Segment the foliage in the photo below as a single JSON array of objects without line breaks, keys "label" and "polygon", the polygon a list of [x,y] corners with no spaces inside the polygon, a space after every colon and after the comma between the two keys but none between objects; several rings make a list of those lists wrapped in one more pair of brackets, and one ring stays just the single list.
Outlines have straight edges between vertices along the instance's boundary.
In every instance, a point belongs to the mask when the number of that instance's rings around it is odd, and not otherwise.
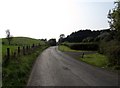
[{"label": "foliage", "polygon": [[64,34],[60,34],[60,39],[59,37],[58,43],[60,44],[64,42],[65,35]]},{"label": "foliage", "polygon": [[69,47],[74,50],[98,50],[98,44],[96,43],[65,43],[64,45]]},{"label": "foliage", "polygon": [[115,4],[116,5],[114,9],[113,10],[109,10],[108,16],[109,20],[108,23],[109,21],[110,27],[112,30],[116,30],[116,39],[120,40],[120,1],[116,1]]},{"label": "foliage", "polygon": [[89,37],[95,38],[99,35],[101,31],[92,31],[87,29],[85,30],[81,30],[74,32],[73,32],[65,38],[64,39],[63,41],[66,42],[74,42],[75,43],[80,42],[84,41],[82,40],[85,39]]},{"label": "foliage", "polygon": [[109,21],[111,31],[109,35],[108,36],[104,36],[102,40],[101,42],[100,40],[100,45],[99,52],[107,56],[109,60],[109,65],[107,66],[114,66],[116,70],[117,69],[120,69],[120,63],[119,65],[120,61],[120,1],[116,1],[118,2],[115,2],[115,6],[116,5],[114,9],[110,10],[109,11],[108,16],[109,20],[108,23]]},{"label": "foliage", "polygon": [[50,39],[48,42],[50,46],[56,46],[56,39]]},{"label": "foliage", "polygon": [[99,52],[107,56],[109,60],[109,65],[107,66],[117,66],[115,65],[120,66],[119,62],[120,64],[120,42],[115,40],[112,40],[108,42],[102,41],[101,41],[100,45]]},{"label": "foliage", "polygon": [[59,45],[58,48],[60,51],[69,52],[82,52],[79,50],[74,50],[67,46],[63,45]]},{"label": "foliage", "polygon": [[82,42],[93,42],[94,40],[94,38],[92,37],[88,37],[84,39],[83,38]]},{"label": "foliage", "polygon": [[[28,45],[32,45],[34,43],[35,44],[39,44],[39,42],[42,46],[43,44],[44,46],[45,42],[38,39],[36,39],[25,37],[13,37],[13,39],[11,45],[21,46]],[[2,42],[4,42],[4,45],[8,45],[7,40],[8,39],[4,38],[3,37]]]}]

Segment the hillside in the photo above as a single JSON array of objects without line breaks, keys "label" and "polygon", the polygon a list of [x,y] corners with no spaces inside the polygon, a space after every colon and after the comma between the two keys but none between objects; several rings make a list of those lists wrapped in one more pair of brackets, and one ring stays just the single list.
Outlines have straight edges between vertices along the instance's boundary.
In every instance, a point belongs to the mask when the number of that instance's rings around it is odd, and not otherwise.
[{"label": "hillside", "polygon": [[[10,48],[11,52],[14,52],[18,47],[19,46],[20,47],[29,45],[30,46],[34,45],[32,44],[36,45],[40,44],[41,45],[45,45],[45,42],[38,39],[36,39],[25,37],[13,37],[12,42],[11,40],[11,45],[8,45],[8,42],[6,38],[2,38],[2,55],[3,57],[6,53],[6,49],[9,48]],[[1,39],[0,38],[0,40],[1,40]]]},{"label": "hillside", "polygon": [[[40,42],[41,45],[46,43],[43,42],[45,41],[40,41],[39,39],[35,39],[26,37],[13,37],[12,42],[11,40],[11,45],[15,45],[20,46],[26,45],[39,44]],[[6,38],[3,38],[2,41],[3,45],[8,45],[8,42]]]},{"label": "hillside", "polygon": [[40,55],[42,51],[46,49],[48,46],[45,42],[38,39],[36,39],[25,37],[14,37],[11,42],[9,46],[7,39],[6,38],[0,39],[0,42],[2,39],[2,54],[0,51],[2,58],[0,58],[0,64],[2,64],[2,85],[5,86],[21,86],[26,85],[31,71],[33,64],[38,56]]}]

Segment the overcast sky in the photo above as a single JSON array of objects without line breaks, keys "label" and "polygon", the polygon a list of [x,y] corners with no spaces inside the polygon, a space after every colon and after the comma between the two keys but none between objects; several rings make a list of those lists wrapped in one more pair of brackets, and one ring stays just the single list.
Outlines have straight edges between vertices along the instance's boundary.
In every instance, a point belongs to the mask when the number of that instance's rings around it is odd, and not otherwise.
[{"label": "overcast sky", "polygon": [[21,36],[35,38],[39,39],[44,38],[50,39],[51,38],[56,38],[58,39],[60,34],[64,34],[67,35],[75,31],[77,31],[81,29],[90,29],[94,30],[101,29],[109,28],[109,25],[107,21],[108,20],[107,17],[108,11],[114,7],[114,3],[113,0],[0,0],[0,38],[5,37],[6,35],[5,30],[10,29],[12,35],[15,36]]}]

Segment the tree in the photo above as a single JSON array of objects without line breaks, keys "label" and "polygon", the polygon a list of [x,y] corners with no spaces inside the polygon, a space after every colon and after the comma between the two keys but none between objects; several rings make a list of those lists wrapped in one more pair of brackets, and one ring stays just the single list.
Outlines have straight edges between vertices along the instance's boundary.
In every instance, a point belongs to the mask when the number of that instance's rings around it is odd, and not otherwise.
[{"label": "tree", "polygon": [[64,42],[65,35],[64,34],[60,34],[60,37],[58,42],[59,42],[60,45],[63,41]]},{"label": "tree", "polygon": [[109,20],[108,22],[109,22],[111,30],[115,30],[116,32],[116,39],[120,40],[120,0],[119,0],[115,2],[115,6],[116,5],[114,9],[113,10],[109,10],[108,16]]},{"label": "tree", "polygon": [[11,43],[12,38],[13,38],[10,34],[10,30],[8,28],[6,31],[6,36],[7,34],[6,38],[8,41],[9,46]]},{"label": "tree", "polygon": [[50,39],[48,42],[50,46],[56,46],[56,39]]}]

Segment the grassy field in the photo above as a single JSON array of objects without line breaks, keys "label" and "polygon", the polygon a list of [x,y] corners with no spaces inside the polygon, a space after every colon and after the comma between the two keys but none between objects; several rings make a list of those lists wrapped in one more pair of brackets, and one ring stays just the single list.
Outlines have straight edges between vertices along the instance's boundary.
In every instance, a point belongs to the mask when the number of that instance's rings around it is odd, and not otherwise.
[{"label": "grassy field", "polygon": [[2,44],[2,56],[5,56],[7,48],[10,48],[10,51],[11,53],[15,51],[19,45],[20,47],[23,46],[30,45],[31,47],[34,43],[35,45],[40,43],[40,45],[44,45],[46,43],[37,39],[30,38],[24,37],[13,37],[12,42],[11,40],[11,45],[8,45],[8,42],[6,38],[3,38],[2,41],[4,44]]},{"label": "grassy field", "polygon": [[[17,45],[22,46],[26,45],[39,44],[40,42],[41,45],[46,44],[44,42],[39,40],[40,39],[36,39],[25,37],[13,37],[12,42],[11,40],[11,45]],[[3,38],[2,41],[5,45],[8,45],[8,42],[6,38]]]}]

